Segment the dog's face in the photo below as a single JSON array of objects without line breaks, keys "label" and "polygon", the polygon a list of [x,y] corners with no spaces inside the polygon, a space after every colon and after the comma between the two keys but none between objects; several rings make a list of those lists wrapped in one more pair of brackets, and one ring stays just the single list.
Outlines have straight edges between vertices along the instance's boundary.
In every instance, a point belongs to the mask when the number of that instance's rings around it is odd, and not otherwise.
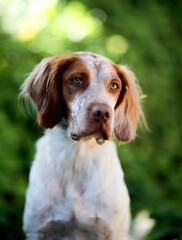
[{"label": "dog's face", "polygon": [[99,55],[88,53],[75,53],[63,57],[59,56],[45,59],[35,68],[26,81],[23,87],[23,93],[28,95],[32,98],[38,109],[38,121],[41,126],[47,128],[52,128],[63,118],[67,120],[69,132],[73,140],[87,139],[93,136],[99,144],[111,138],[113,132],[118,139],[125,142],[134,138],[138,121],[143,114],[140,104],[140,96],[138,87],[135,82],[134,75],[124,66],[114,64],[108,59]]},{"label": "dog's face", "polygon": [[68,117],[70,124],[70,129],[71,135],[74,140],[78,140],[82,138],[94,137],[98,140],[99,139],[107,140],[111,137],[114,124],[114,110],[120,94],[122,87],[122,83],[116,71],[110,61],[102,57],[88,54],[83,54],[77,59],[75,59],[65,71],[62,76],[62,85],[63,97],[68,107]]}]

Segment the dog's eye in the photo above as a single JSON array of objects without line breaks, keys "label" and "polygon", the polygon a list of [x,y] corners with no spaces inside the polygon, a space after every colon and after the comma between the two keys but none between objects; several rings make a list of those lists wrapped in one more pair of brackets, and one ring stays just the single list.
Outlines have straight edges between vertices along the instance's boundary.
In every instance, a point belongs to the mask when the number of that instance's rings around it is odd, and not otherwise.
[{"label": "dog's eye", "polygon": [[74,77],[71,79],[75,84],[82,85],[83,83],[83,79],[79,77]]},{"label": "dog's eye", "polygon": [[112,89],[110,90],[115,90],[119,88],[119,85],[117,84],[118,83],[112,82],[110,88]]}]

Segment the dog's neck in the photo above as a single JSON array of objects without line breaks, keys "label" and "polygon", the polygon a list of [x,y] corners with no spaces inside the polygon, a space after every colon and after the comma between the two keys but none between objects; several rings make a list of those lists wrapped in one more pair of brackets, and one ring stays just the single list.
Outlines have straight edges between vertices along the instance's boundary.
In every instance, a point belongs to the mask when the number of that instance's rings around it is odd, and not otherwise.
[{"label": "dog's neck", "polygon": [[78,172],[80,172],[80,174],[84,174],[84,171],[88,173],[92,167],[94,163],[93,164],[94,158],[94,153],[98,151],[99,149],[105,147],[103,146],[99,146],[96,142],[94,138],[86,139],[88,140],[73,141],[70,136],[69,134],[69,130],[67,127],[63,127],[63,123],[60,123],[57,125],[52,129],[48,129],[45,134],[47,138],[48,144],[49,149],[44,150],[48,152],[48,157],[49,157],[53,158],[49,160],[51,165],[55,168],[59,175],[64,174],[62,175],[68,174],[68,171],[73,170],[73,175],[75,171],[75,173],[78,177]]},{"label": "dog's neck", "polygon": [[[44,138],[48,144],[46,143],[47,149],[45,149],[47,162],[45,171],[47,172],[47,176],[51,176],[51,179],[45,179],[45,186],[47,181],[49,182],[50,190],[49,190],[54,195],[60,195],[54,191],[54,187],[50,183],[50,181],[55,184],[60,184],[65,187],[65,191],[67,191],[68,185],[72,186],[72,184],[82,191],[84,191],[85,185],[88,184],[91,178],[98,178],[100,170],[102,171],[104,165],[107,166],[111,162],[110,155],[106,152],[111,148],[107,145],[112,143],[108,141],[108,142],[101,146],[97,144],[94,138],[87,140],[73,141],[69,135],[68,136],[67,128],[64,128],[59,124],[52,129],[47,130]],[[99,151],[104,151],[106,154],[106,156],[101,155]]]}]

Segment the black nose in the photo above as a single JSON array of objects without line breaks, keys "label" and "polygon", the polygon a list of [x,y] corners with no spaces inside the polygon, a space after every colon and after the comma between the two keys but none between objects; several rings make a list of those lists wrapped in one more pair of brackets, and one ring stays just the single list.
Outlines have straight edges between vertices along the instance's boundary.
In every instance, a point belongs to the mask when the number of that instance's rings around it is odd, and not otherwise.
[{"label": "black nose", "polygon": [[107,106],[109,105],[101,104],[96,104],[92,106],[91,111],[93,118],[96,122],[106,122],[110,119],[112,115],[112,111],[111,107]]}]

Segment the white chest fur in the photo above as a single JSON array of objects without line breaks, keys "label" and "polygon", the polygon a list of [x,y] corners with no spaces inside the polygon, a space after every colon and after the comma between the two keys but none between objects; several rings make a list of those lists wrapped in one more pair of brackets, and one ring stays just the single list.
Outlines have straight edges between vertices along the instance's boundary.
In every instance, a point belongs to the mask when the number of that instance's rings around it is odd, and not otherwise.
[{"label": "white chest fur", "polygon": [[55,221],[59,221],[65,223],[74,218],[78,222],[83,225],[87,225],[92,224],[94,219],[103,219],[105,223],[109,226],[111,221],[115,228],[121,228],[122,224],[120,220],[126,213],[123,209],[127,209],[127,219],[128,217],[128,207],[129,201],[127,191],[123,179],[123,175],[117,155],[114,143],[110,141],[100,146],[93,140],[81,141],[75,144],[71,139],[67,138],[65,130],[61,129],[57,125],[54,129],[48,130],[44,136],[37,142],[37,153],[31,169],[30,178],[30,183],[27,195],[27,199],[24,218],[29,220],[25,220],[26,226],[24,226],[26,231],[34,229],[37,231],[50,222]]}]

